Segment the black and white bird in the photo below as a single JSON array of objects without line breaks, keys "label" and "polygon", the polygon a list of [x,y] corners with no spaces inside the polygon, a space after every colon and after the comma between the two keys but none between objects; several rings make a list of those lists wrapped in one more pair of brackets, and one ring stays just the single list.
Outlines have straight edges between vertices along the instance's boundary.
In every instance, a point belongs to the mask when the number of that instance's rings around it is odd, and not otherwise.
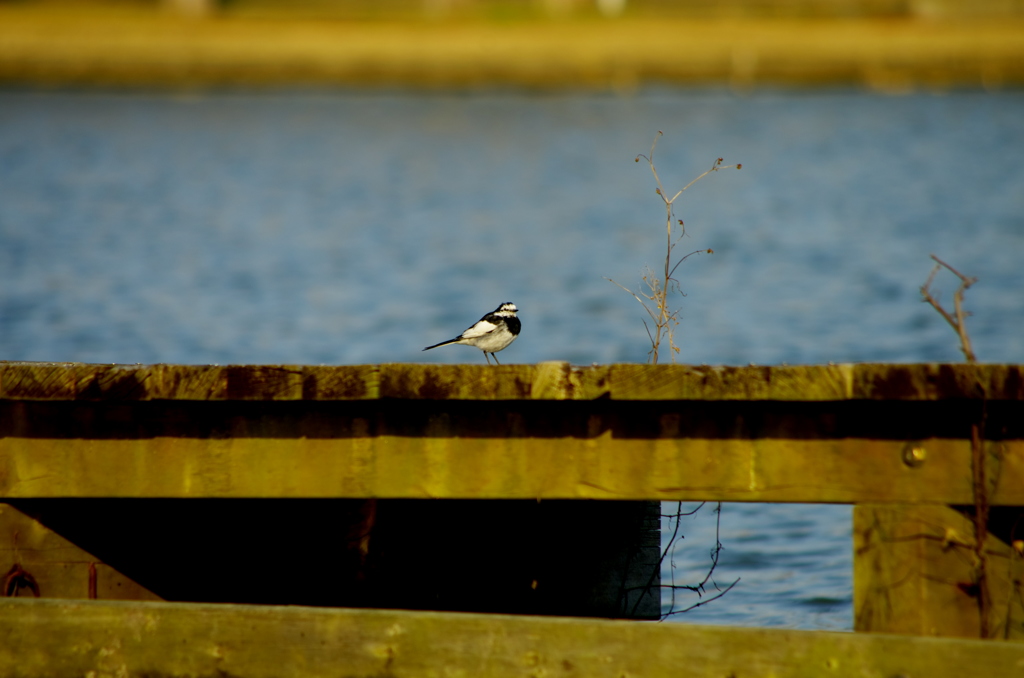
[{"label": "black and white bird", "polygon": [[515,304],[507,302],[502,304],[494,311],[487,314],[457,337],[425,348],[424,351],[451,344],[462,344],[474,346],[483,351],[489,365],[491,354],[494,358],[496,364],[500,364],[497,360],[495,353],[509,346],[517,337],[521,328],[521,323],[516,314],[518,310]]}]

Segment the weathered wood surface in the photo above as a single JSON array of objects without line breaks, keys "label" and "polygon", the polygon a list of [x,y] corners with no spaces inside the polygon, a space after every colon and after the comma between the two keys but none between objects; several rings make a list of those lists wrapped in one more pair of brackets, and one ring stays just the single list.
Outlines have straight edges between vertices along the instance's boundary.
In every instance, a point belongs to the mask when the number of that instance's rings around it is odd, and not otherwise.
[{"label": "weathered wood surface", "polygon": [[318,401],[378,399],[487,400],[762,400],[804,402],[850,400],[921,401],[974,399],[1024,401],[1024,365],[980,364],[848,364],[813,366],[753,366],[743,367],[621,364],[578,368],[562,362],[502,366],[401,364],[338,366],[279,366],[107,365],[71,363],[0,362],[0,398],[16,400],[295,400]]},{"label": "weathered wood surface", "polygon": [[984,418],[984,435],[1000,459],[999,476],[990,500],[993,505],[1024,505],[1024,384],[1019,366],[868,365],[791,368],[722,368],[619,366],[574,369],[563,363],[503,367],[398,365],[339,367],[272,367],[104,366],[7,363],[0,370],[0,497],[260,497],[621,499],[972,504],[970,426]]},{"label": "weathered wood surface", "polygon": [[1024,671],[1024,644],[882,635],[508,616],[391,611],[113,602],[0,599],[0,673],[28,678],[74,676],[185,676],[228,675],[238,678],[258,678],[274,676],[472,676],[481,678],[510,676],[586,676],[590,677],[657,676],[772,678],[823,676],[870,678],[912,677],[1015,676]]},{"label": "weathered wood surface", "polygon": [[23,575],[10,578],[10,584],[0,595],[6,594],[24,596],[37,595],[49,598],[91,598],[107,600],[160,600],[157,596],[98,558],[8,504],[0,503],[0,577],[8,576],[17,568]]},{"label": "weathered wood surface", "polygon": [[[543,440],[531,438],[508,439],[410,438],[387,436],[328,439],[290,438],[161,438],[109,440],[7,438],[0,440],[0,496],[9,498],[86,497],[443,498],[701,500],[836,503],[874,502],[964,504],[972,502],[969,448],[965,442],[934,439],[922,441],[929,457],[922,466],[911,467],[902,462],[906,445],[899,441],[817,440],[617,440],[607,431],[583,439]],[[992,505],[1024,505],[1024,445],[1017,441],[1005,444],[1003,481],[992,499]]]},{"label": "weathered wood surface", "polygon": [[[930,636],[979,637],[982,628],[973,519],[963,512],[944,506],[857,505],[854,509],[854,630]],[[988,637],[1024,641],[1024,555],[1014,547],[1014,542],[1024,538],[1024,507],[999,511],[991,517],[985,547],[987,563],[985,582],[991,607],[987,611]]]}]

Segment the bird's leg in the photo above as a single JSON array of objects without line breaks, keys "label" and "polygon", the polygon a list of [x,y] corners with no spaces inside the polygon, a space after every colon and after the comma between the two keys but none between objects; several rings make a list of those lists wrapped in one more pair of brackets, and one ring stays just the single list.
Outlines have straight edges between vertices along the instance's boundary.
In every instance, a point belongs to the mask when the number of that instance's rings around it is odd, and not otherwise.
[{"label": "bird's leg", "polygon": [[487,352],[485,350],[484,354],[487,361],[487,364],[490,365],[490,358]]},{"label": "bird's leg", "polygon": [[496,356],[496,354],[492,353],[491,354],[495,361],[495,364],[500,365],[500,364]]}]

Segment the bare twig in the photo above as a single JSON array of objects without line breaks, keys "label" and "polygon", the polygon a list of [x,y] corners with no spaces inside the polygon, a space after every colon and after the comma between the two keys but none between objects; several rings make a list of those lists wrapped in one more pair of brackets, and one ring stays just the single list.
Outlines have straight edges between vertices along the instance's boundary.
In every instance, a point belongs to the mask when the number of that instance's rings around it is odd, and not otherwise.
[{"label": "bare twig", "polygon": [[[652,571],[651,575],[647,583],[643,588],[645,592],[649,590],[653,587],[655,578],[659,578],[660,573],[665,558],[674,547],[677,540],[684,538],[678,534],[681,526],[680,518],[684,515],[691,515],[704,506],[705,502],[702,502],[693,512],[689,512],[685,514],[681,512],[681,502],[677,502],[677,513],[667,517],[675,519],[675,525],[672,536],[668,540],[663,551],[662,550],[656,566]],[[635,615],[637,609],[643,596],[640,596],[631,613]]]},{"label": "bare twig", "polygon": [[665,614],[664,617],[666,618],[671,615],[684,613],[705,605],[717,599],[722,597],[738,584],[741,578],[738,578],[723,589],[715,587],[718,593],[710,597],[702,599],[695,603],[685,608],[678,610],[673,610]]},{"label": "bare twig", "polygon": [[[665,542],[664,550],[659,550],[660,554],[656,564],[651,569],[651,574],[645,584],[638,586],[626,586],[626,571],[623,572],[623,580],[619,592],[621,604],[626,604],[631,593],[639,591],[640,593],[630,612],[631,617],[635,615],[645,597],[662,588],[685,588],[681,587],[664,586],[660,582],[660,574],[662,570],[665,558],[674,550],[677,541],[686,538],[679,533],[681,526],[681,517],[695,515],[707,502],[702,502],[691,511],[682,512],[682,502],[676,502],[676,512],[669,514],[659,514],[660,518],[675,519],[675,525],[671,537]],[[672,570],[674,575],[675,566],[673,561]]]},{"label": "bare twig", "polygon": [[[968,314],[963,309],[963,293],[979,279],[975,277],[967,277],[933,254],[930,256],[936,263],[921,290],[924,300],[936,310],[958,334],[961,344],[961,349],[967,361],[974,364],[977,360],[973,351],[965,323],[965,319]],[[951,315],[931,293],[931,286],[937,273],[944,267],[957,276],[961,282],[959,287],[953,295],[954,311]]]},{"label": "bare twig", "polygon": [[[710,551],[711,564],[703,579],[695,584],[676,584],[674,579],[675,569],[674,557],[672,561],[672,583],[660,586],[671,591],[671,600],[668,611],[662,614],[663,620],[673,615],[683,613],[706,604],[723,596],[739,582],[739,577],[723,589],[714,581],[713,576],[718,565],[720,552],[724,548],[720,540],[721,508],[720,501],[714,510],[716,515],[715,536],[715,545]],[[679,520],[681,516],[690,515],[704,506],[704,502],[691,512],[683,513],[679,502],[675,515],[667,516],[676,520],[673,536],[669,541],[659,561],[659,570],[667,555],[674,550],[674,544],[679,528]],[[697,603],[681,609],[676,609],[676,592],[680,590],[686,590],[696,593],[700,599]],[[709,597],[703,596],[709,583],[717,593]]]},{"label": "bare twig", "polygon": [[[987,539],[990,508],[989,494],[990,490],[984,439],[987,397],[984,385],[979,383],[978,387],[982,395],[982,406],[979,420],[971,425],[972,492],[974,501],[974,568],[973,583],[977,590],[977,599],[980,621],[979,633],[982,638],[990,637],[991,592],[988,581],[988,560],[985,545]],[[968,277],[932,253],[931,258],[936,262],[921,290],[922,296],[947,322],[956,331],[961,343],[961,349],[968,363],[977,362],[965,324],[967,314],[963,308],[963,293],[977,281],[977,277]],[[944,308],[931,292],[931,286],[937,274],[943,267],[959,278],[960,285],[953,295],[954,310],[952,314]]]},{"label": "bare twig", "polygon": [[985,418],[983,409],[981,423],[973,423],[971,429],[972,469],[972,492],[974,500],[975,564],[974,582],[978,589],[977,601],[979,610],[980,624],[979,632],[982,638],[989,638],[990,631],[991,592],[988,583],[988,561],[985,545],[988,535],[988,523],[990,511],[989,492],[984,443],[982,438]]},{"label": "bare twig", "polygon": [[[628,292],[641,303],[654,323],[654,332],[647,328],[652,347],[649,353],[649,362],[657,364],[662,343],[668,341],[673,361],[680,349],[674,344],[674,329],[679,323],[679,310],[670,309],[668,303],[669,288],[679,289],[679,282],[672,277],[681,263],[694,254],[713,253],[711,249],[694,251],[681,258],[673,264],[672,257],[675,246],[685,233],[684,220],[674,218],[674,203],[679,197],[699,180],[714,172],[726,169],[741,169],[741,164],[723,166],[723,158],[718,158],[710,168],[695,178],[669,198],[665,190],[653,160],[657,143],[662,134],[659,130],[654,140],[648,155],[638,154],[634,160],[638,163],[642,157],[647,161],[656,183],[656,192],[661,198],[666,208],[666,249],[662,277],[657,277],[652,273],[643,277],[649,292],[636,293],[610,279],[615,284]],[[678,234],[673,238],[674,221],[678,226]]]},{"label": "bare twig", "polygon": [[[672,590],[672,602],[669,606],[669,611],[665,612],[661,619],[665,620],[674,615],[678,615],[706,604],[723,596],[739,583],[739,577],[723,590],[713,578],[718,565],[718,558],[723,548],[721,539],[722,525],[722,501],[715,508],[715,546],[711,551],[711,566],[703,579],[695,584],[677,585],[674,578],[671,585],[664,587]],[[676,591],[681,589],[696,593],[700,600],[682,609],[676,609]],[[717,593],[709,598],[702,597],[709,582],[714,586]]]},{"label": "bare twig", "polygon": [[606,277],[604,278],[633,296],[643,307],[655,322],[657,322],[658,318],[651,310],[643,299],[631,290],[618,283],[612,279]]}]

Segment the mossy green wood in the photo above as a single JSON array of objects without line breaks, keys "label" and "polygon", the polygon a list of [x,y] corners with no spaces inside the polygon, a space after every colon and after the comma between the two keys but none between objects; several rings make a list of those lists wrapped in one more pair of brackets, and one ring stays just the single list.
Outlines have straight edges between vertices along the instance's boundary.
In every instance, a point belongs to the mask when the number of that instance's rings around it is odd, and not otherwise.
[{"label": "mossy green wood", "polygon": [[0,673],[24,678],[96,675],[165,676],[231,675],[240,678],[280,676],[470,676],[476,677],[577,676],[620,678],[624,676],[663,676],[773,678],[832,676],[864,677],[923,676],[930,678],[1019,675],[1024,665],[1024,644],[866,634],[599,621],[579,619],[392,611],[218,605],[7,599],[0,602]]}]

